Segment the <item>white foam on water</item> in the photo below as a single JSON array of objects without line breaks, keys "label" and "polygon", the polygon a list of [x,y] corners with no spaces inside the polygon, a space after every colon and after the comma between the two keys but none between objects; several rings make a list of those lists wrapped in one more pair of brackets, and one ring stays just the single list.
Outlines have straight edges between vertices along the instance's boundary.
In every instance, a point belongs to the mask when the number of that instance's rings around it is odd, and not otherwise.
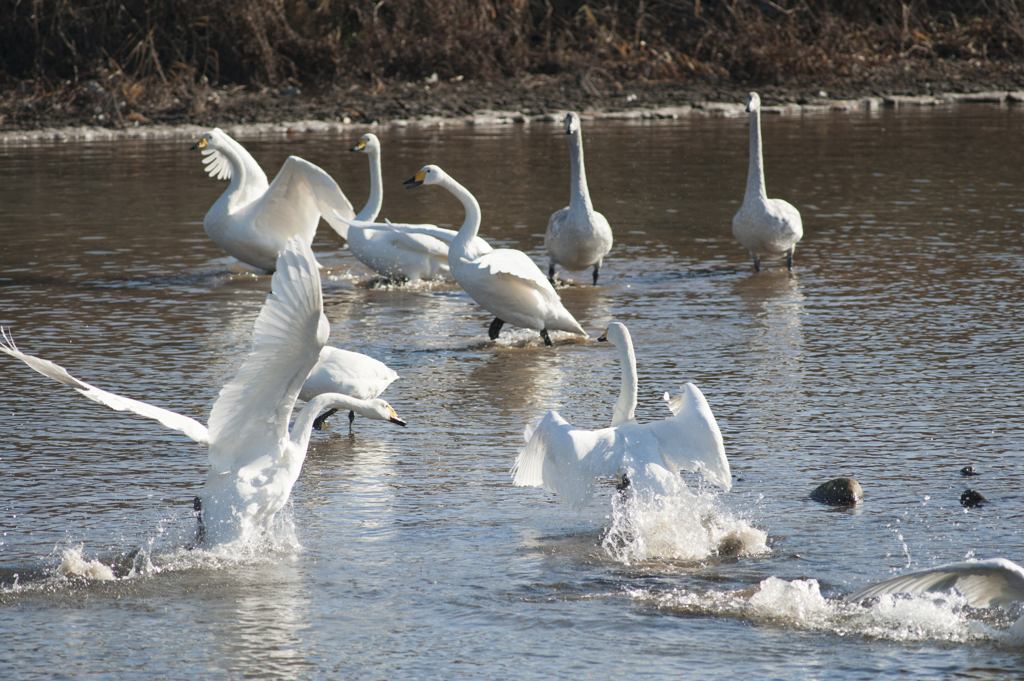
[{"label": "white foam on water", "polygon": [[83,557],[84,543],[74,547],[65,548],[62,553],[61,562],[57,569],[58,573],[65,577],[74,577],[100,581],[112,581],[116,578],[112,567],[104,564],[97,559],[87,560]]},{"label": "white foam on water", "polygon": [[682,560],[686,561],[701,560],[715,555],[750,556],[769,552],[766,533],[721,507],[717,494],[707,491],[694,492],[681,483],[678,493],[654,498],[634,498],[628,495],[616,494],[612,500],[611,525],[602,542],[603,549],[614,559],[626,563],[656,559]]}]

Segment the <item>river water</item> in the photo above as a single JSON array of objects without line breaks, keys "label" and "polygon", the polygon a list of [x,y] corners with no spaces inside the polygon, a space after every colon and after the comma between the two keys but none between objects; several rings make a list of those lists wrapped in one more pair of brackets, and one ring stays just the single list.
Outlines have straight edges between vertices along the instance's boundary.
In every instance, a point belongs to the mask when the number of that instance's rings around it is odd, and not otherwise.
[{"label": "river water", "polygon": [[[205,449],[157,424],[96,405],[8,357],[0,358],[0,610],[5,632],[0,647],[3,678],[639,678],[1021,678],[1024,655],[1004,634],[1022,608],[973,610],[956,597],[888,599],[858,606],[842,596],[903,571],[974,557],[1024,560],[1024,419],[1022,109],[971,104],[960,108],[763,117],[768,192],[799,207],[805,228],[792,275],[778,265],[756,274],[730,229],[746,183],[747,117],[637,123],[584,121],[586,161],[592,197],[616,233],[598,285],[562,288],[563,303],[592,335],[587,342],[556,332],[554,349],[542,347],[535,332],[507,328],[497,344],[487,341],[488,316],[452,283],[371,288],[369,273],[324,224],[315,241],[333,344],[377,356],[402,376],[384,394],[409,428],[357,418],[352,438],[341,420],[313,438],[303,472],[268,544],[242,553],[185,550],[195,530],[190,501],[206,475]],[[218,392],[241,364],[270,281],[234,265],[203,233],[202,218],[226,184],[207,177],[189,139],[5,146],[0,151],[0,319],[23,351],[53,360],[84,381],[204,420]],[[579,514],[541,490],[512,487],[509,474],[526,425],[553,408],[579,427],[607,426],[620,383],[615,350],[594,340],[612,319],[628,324],[637,350],[641,423],[669,415],[660,396],[689,380],[699,384],[719,422],[735,478],[731,493],[718,493],[687,473],[688,500],[654,518],[625,518],[610,484]],[[543,235],[548,215],[568,201],[568,144],[559,124],[382,129],[385,194],[382,218],[460,226],[462,206],[436,186],[404,191],[400,182],[435,162],[477,195],[484,215],[481,237],[525,251],[546,269]],[[240,138],[271,176],[290,153],[330,171],[358,209],[368,194],[367,157],[347,152],[360,133]],[[842,474],[861,482],[866,500],[853,509],[830,509],[807,499],[814,486]],[[965,510],[958,497],[970,486],[990,499],[983,508]],[[68,576],[102,566],[113,567],[115,581]],[[716,536],[737,537],[740,550],[716,551]],[[982,476],[960,477],[970,463]]]}]

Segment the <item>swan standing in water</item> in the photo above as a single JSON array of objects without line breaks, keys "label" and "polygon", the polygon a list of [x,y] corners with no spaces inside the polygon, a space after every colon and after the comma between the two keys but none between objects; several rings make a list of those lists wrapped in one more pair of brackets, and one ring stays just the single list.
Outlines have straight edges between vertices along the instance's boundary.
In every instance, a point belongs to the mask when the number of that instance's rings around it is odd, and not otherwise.
[{"label": "swan standing in water", "polygon": [[223,387],[211,411],[207,427],[187,416],[101,390],[79,380],[55,363],[19,352],[6,331],[0,349],[35,370],[73,388],[86,397],[118,411],[128,411],[151,418],[207,447],[210,466],[207,482],[196,498],[195,507],[201,511],[199,542],[212,546],[250,537],[268,529],[275,514],[285,505],[304,462],[314,419],[322,409],[350,409],[370,418],[406,425],[383,399],[363,400],[331,392],[313,397],[299,413],[289,432],[289,425],[298,392],[315,364],[328,334],[328,323],[322,311],[322,295],[316,261],[308,244],[299,237],[289,240],[278,260],[271,291],[254,324],[253,349],[232,381]]},{"label": "swan standing in water", "polygon": [[[339,393],[360,399],[369,400],[378,397],[393,381],[399,378],[398,374],[383,363],[367,355],[325,345],[320,352],[319,358],[300,390],[298,399],[309,403],[317,395],[329,393]],[[326,429],[325,421],[338,410],[332,408],[323,413],[314,420],[313,428],[319,430]],[[349,433],[351,434],[355,414],[354,410],[349,410]]]},{"label": "swan standing in water", "polygon": [[[908,573],[865,588],[849,596],[848,600],[859,601],[867,598],[899,593],[918,594],[926,592],[946,591],[954,589],[964,596],[971,607],[979,608],[1008,605],[1024,600],[1024,568],[1006,559],[997,558],[988,560],[951,563]],[[1018,644],[1024,644],[1024,615],[1012,625],[1009,634]]]},{"label": "swan standing in water", "polygon": [[549,220],[545,237],[545,244],[550,256],[548,278],[554,285],[556,264],[560,264],[563,268],[574,271],[593,267],[593,282],[596,286],[603,258],[611,249],[613,241],[612,232],[607,219],[593,208],[587,184],[584,166],[581,126],[579,116],[574,112],[569,112],[565,119],[566,133],[570,135],[571,187],[570,205],[552,214]]},{"label": "swan standing in water", "polygon": [[[347,242],[352,255],[375,272],[389,278],[411,280],[436,278],[449,275],[448,254],[448,243],[456,233],[450,230],[441,230],[452,235],[445,241],[424,233],[408,233],[391,229],[389,225],[374,222],[381,208],[383,195],[381,177],[380,142],[373,133],[362,135],[359,142],[350,151],[361,151],[368,154],[370,162],[370,196],[366,205],[354,218],[339,211],[329,223]],[[416,227],[440,229],[429,224]]]},{"label": "swan standing in water", "polygon": [[[471,298],[495,316],[488,333],[492,340],[497,339],[501,328],[506,322],[519,327],[538,329],[546,345],[552,345],[548,330],[562,330],[587,336],[583,329],[563,306],[558,295],[551,284],[532,260],[523,252],[513,249],[492,249],[477,237],[481,220],[480,207],[474,196],[437,166],[427,165],[405,184],[410,188],[424,184],[431,185],[436,184],[448,190],[460,200],[466,211],[465,221],[450,245],[448,259],[452,276]],[[483,252],[480,242],[489,250]]]},{"label": "swan standing in water", "polygon": [[287,159],[271,184],[258,164],[245,148],[220,129],[216,128],[204,134],[192,148],[201,150],[206,157],[203,161],[210,176],[230,180],[229,186],[204,217],[204,229],[211,239],[230,255],[247,264],[268,271],[273,271],[278,257],[289,238],[298,234],[311,244],[321,216],[335,223],[335,211],[346,217],[354,216],[351,204],[333,179],[319,167],[293,155]]},{"label": "swan standing in water", "polygon": [[760,270],[760,256],[785,257],[788,269],[792,270],[792,259],[796,243],[802,238],[803,232],[800,213],[794,206],[782,199],[768,199],[765,186],[760,120],[760,99],[758,93],[752,92],[748,94],[746,110],[749,114],[750,145],[748,175],[743,204],[733,219],[733,233],[739,243],[750,251],[756,272]]},{"label": "swan standing in water", "polygon": [[512,470],[513,485],[539,487],[554,493],[577,510],[583,509],[593,495],[597,478],[620,478],[620,489],[632,488],[633,494],[653,498],[674,494],[681,484],[679,469],[701,472],[708,480],[727,491],[731,488],[731,473],[720,432],[706,399],[694,384],[686,383],[681,394],[671,399],[664,393],[674,417],[642,425],[634,420],[638,384],[634,351],[628,330],[622,323],[612,322],[598,341],[608,340],[618,349],[622,374],[620,395],[614,409],[611,427],[595,430],[575,428],[554,411],[549,412],[535,428],[529,426],[524,433],[527,444],[520,450]]}]

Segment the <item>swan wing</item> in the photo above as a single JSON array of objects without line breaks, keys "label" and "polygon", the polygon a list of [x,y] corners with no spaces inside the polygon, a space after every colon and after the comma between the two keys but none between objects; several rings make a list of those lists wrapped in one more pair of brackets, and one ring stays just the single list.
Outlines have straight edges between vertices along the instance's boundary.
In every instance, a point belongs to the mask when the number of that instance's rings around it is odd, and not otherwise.
[{"label": "swan wing", "polygon": [[885,594],[906,593],[914,594],[955,589],[963,595],[972,607],[989,607],[1010,604],[1024,599],[1024,568],[1006,559],[999,558],[989,560],[952,563],[905,574],[868,587],[852,594],[849,598],[856,601]]},{"label": "swan wing", "polygon": [[511,279],[522,285],[526,285],[538,292],[550,302],[556,302],[560,307],[561,301],[551,284],[530,257],[521,251],[513,249],[497,249],[484,254],[475,259],[474,264],[491,276]]},{"label": "swan wing", "polygon": [[[385,224],[369,223],[373,228],[380,229],[386,228],[398,232],[431,236],[449,245],[458,234],[458,231],[439,227],[429,224],[394,223],[389,220],[385,219]],[[493,248],[483,239],[477,236],[471,241],[470,249],[478,256],[491,252]],[[354,226],[360,224],[355,222],[349,222]]]},{"label": "swan wing", "polygon": [[334,180],[321,168],[299,157],[291,156],[285,162],[265,193],[255,219],[257,230],[266,233],[278,233],[282,240],[299,233],[307,242],[312,242],[320,217],[325,217],[335,230],[335,213],[345,216],[355,216],[351,204]]},{"label": "swan wing", "polygon": [[212,409],[209,422],[211,466],[217,471],[236,469],[245,458],[265,454],[286,438],[293,408],[301,387],[318,359],[329,332],[329,325],[322,311],[322,293],[317,265],[309,244],[300,237],[292,238],[278,259],[270,293],[256,320],[253,333],[253,349],[232,381],[223,388]]},{"label": "swan wing", "polygon": [[699,471],[711,482],[727,491],[731,490],[731,471],[726,455],[722,436],[710,407],[700,390],[693,383],[687,383],[682,387],[683,392],[670,399],[667,392],[665,398],[674,417],[642,426],[651,430],[657,439],[661,454],[672,466],[694,472]]},{"label": "swan wing", "polygon": [[102,390],[77,379],[71,375],[62,367],[50,361],[22,353],[17,349],[12,338],[6,330],[1,329],[4,341],[0,342],[0,351],[20,360],[36,371],[61,383],[72,387],[85,397],[118,411],[128,411],[157,421],[169,428],[179,431],[200,444],[208,444],[208,432],[206,426],[191,418],[168,410]]},{"label": "swan wing", "polygon": [[205,166],[205,170],[210,176],[220,180],[230,179],[232,176],[232,169],[229,160],[218,150],[211,148],[207,148],[200,151],[204,157],[202,160]]},{"label": "swan wing", "polygon": [[383,363],[373,358],[363,354],[325,345],[321,350],[319,359],[304,383],[298,399],[308,401],[318,394],[335,392],[361,399],[371,399],[377,397],[395,380],[399,378],[398,374]]},{"label": "swan wing", "polygon": [[556,411],[550,411],[535,428],[529,426],[524,433],[527,443],[519,452],[512,470],[513,485],[539,487],[554,493],[576,510],[582,509],[593,496],[596,478],[616,476],[622,467],[626,444],[615,428],[592,430],[576,428],[563,419]]}]

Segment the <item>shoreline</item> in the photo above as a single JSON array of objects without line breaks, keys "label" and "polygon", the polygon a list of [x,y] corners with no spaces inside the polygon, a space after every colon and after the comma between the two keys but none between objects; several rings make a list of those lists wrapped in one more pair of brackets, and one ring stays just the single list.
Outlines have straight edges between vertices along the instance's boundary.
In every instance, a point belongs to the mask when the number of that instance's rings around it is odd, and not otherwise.
[{"label": "shoreline", "polygon": [[[354,121],[347,117],[340,120],[300,119],[275,122],[226,122],[220,125],[196,122],[143,124],[137,121],[123,127],[112,127],[97,125],[70,125],[24,129],[0,130],[0,144],[6,145],[126,140],[167,139],[197,137],[212,127],[220,127],[235,137],[311,133],[339,133],[393,126],[437,127],[452,126],[494,126],[558,122],[570,108],[534,114],[527,110],[479,109],[467,114],[421,115],[408,118],[387,118],[366,122]],[[795,116],[907,108],[944,107],[976,103],[1009,105],[1024,104],[1024,89],[913,95],[874,95],[848,99],[815,98],[805,102],[786,102],[761,107],[764,114]],[[583,109],[580,114],[590,120],[619,121],[669,120],[692,116],[730,117],[744,114],[744,104],[739,102],[710,101],[671,105],[623,108],[605,107],[600,110]]]}]

